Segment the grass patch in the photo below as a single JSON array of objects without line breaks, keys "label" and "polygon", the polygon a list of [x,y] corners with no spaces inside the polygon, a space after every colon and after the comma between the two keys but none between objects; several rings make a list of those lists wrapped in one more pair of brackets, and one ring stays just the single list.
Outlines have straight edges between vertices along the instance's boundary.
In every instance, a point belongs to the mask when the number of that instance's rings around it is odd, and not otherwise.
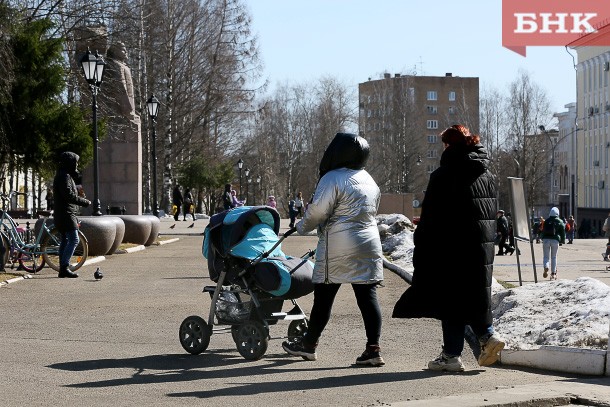
[{"label": "grass patch", "polygon": [[13,278],[20,277],[25,275],[28,273],[22,272],[0,272],[0,282],[3,282]]},{"label": "grass patch", "polygon": [[513,284],[502,280],[498,280],[496,281],[506,289],[510,289],[515,288],[518,286]]},{"label": "grass patch", "polygon": [[125,250],[134,247],[140,246],[139,244],[131,243],[121,243],[117,249],[118,250]]}]

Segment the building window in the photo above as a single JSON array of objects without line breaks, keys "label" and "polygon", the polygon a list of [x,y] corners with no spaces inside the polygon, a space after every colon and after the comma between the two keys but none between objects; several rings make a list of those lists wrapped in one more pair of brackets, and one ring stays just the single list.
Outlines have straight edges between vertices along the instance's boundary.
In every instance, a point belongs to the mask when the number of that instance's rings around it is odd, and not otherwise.
[{"label": "building window", "polygon": [[436,135],[428,135],[427,138],[429,144],[436,144],[438,141],[438,136]]},{"label": "building window", "polygon": [[427,153],[427,158],[436,158],[437,156],[437,150],[428,150]]},{"label": "building window", "polygon": [[435,91],[428,91],[427,94],[427,100],[431,101],[436,101],[437,99],[437,92]]},{"label": "building window", "polygon": [[429,164],[426,166],[427,172],[427,173],[431,173],[435,170],[435,166],[433,164]]},{"label": "building window", "polygon": [[433,105],[428,105],[427,107],[426,105],[427,113],[430,114],[437,114],[437,106]]},{"label": "building window", "polygon": [[427,120],[427,129],[438,129],[438,121],[436,120]]},{"label": "building window", "polygon": [[450,106],[448,110],[448,112],[451,116],[452,115],[456,114],[456,110],[454,106]]},{"label": "building window", "polygon": [[450,101],[455,101],[456,99],[456,95],[455,91],[450,91],[448,95],[449,102]]}]

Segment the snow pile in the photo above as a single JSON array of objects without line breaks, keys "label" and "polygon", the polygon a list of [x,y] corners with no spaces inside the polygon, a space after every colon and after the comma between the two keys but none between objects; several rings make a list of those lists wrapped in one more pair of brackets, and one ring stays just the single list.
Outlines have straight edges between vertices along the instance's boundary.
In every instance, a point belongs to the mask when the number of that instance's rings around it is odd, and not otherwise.
[{"label": "snow pile", "polygon": [[383,252],[392,262],[399,266],[408,270],[412,270],[413,235],[413,231],[415,227],[411,221],[405,216],[401,214],[392,214],[390,215],[379,215],[376,217],[381,239]]},{"label": "snow pile", "polygon": [[582,277],[575,280],[561,280],[527,285],[517,288],[505,290],[495,295],[493,309],[494,327],[507,342],[507,346],[513,349],[534,349],[542,345],[548,345],[603,349],[607,348],[608,340],[610,305],[610,287],[595,279],[588,277]]},{"label": "snow pile", "polygon": [[[595,279],[588,277],[582,277],[575,280],[559,280],[526,285],[518,288],[504,289],[494,278],[492,287],[494,327],[507,343],[507,347],[514,349],[534,349],[544,345],[586,348],[607,349],[608,343],[610,308],[610,287]],[[404,215],[377,215],[377,220],[384,252],[392,262],[408,271],[412,271],[413,235],[414,225]]]}]

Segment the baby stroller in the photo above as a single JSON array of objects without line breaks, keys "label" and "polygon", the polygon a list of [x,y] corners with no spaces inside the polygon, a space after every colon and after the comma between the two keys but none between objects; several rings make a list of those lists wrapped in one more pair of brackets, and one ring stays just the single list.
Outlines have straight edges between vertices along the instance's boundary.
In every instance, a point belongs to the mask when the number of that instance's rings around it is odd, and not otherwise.
[{"label": "baby stroller", "polygon": [[[275,209],[265,206],[242,206],[214,215],[205,230],[202,251],[208,262],[209,276],[217,285],[203,287],[203,291],[211,295],[211,303],[207,322],[199,316],[188,316],[181,324],[179,334],[182,347],[191,354],[198,354],[207,350],[211,335],[230,332],[240,354],[247,360],[258,360],[266,353],[269,339],[283,339],[287,337],[270,338],[269,327],[281,320],[290,321],[287,338],[301,337],[307,329],[307,318],[295,299],[313,292],[313,263],[307,260],[316,253],[312,250],[301,258],[287,257],[281,250],[281,242],[296,230],[292,229],[282,236],[278,237],[280,222],[279,214]],[[294,308],[287,312],[281,312],[284,300],[290,300]]]}]

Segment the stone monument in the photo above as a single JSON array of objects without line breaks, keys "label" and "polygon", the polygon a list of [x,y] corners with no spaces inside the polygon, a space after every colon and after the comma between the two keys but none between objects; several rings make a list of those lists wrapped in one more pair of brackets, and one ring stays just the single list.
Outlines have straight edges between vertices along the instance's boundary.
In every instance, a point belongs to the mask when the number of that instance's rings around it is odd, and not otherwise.
[{"label": "stone monument", "polygon": [[[77,41],[76,58],[77,63],[88,48],[104,57],[106,63],[103,80],[97,96],[98,106],[98,120],[107,119],[107,133],[104,139],[100,139],[98,155],[99,163],[99,195],[102,213],[106,212],[107,207],[125,207],[125,214],[142,215],[142,150],[140,117],[136,113],[134,97],[134,88],[130,69],[127,63],[127,51],[125,45],[119,42],[107,44],[107,32],[105,27],[85,27],[77,31],[80,41]],[[83,170],[83,185],[89,198],[93,198],[93,164]]]}]

